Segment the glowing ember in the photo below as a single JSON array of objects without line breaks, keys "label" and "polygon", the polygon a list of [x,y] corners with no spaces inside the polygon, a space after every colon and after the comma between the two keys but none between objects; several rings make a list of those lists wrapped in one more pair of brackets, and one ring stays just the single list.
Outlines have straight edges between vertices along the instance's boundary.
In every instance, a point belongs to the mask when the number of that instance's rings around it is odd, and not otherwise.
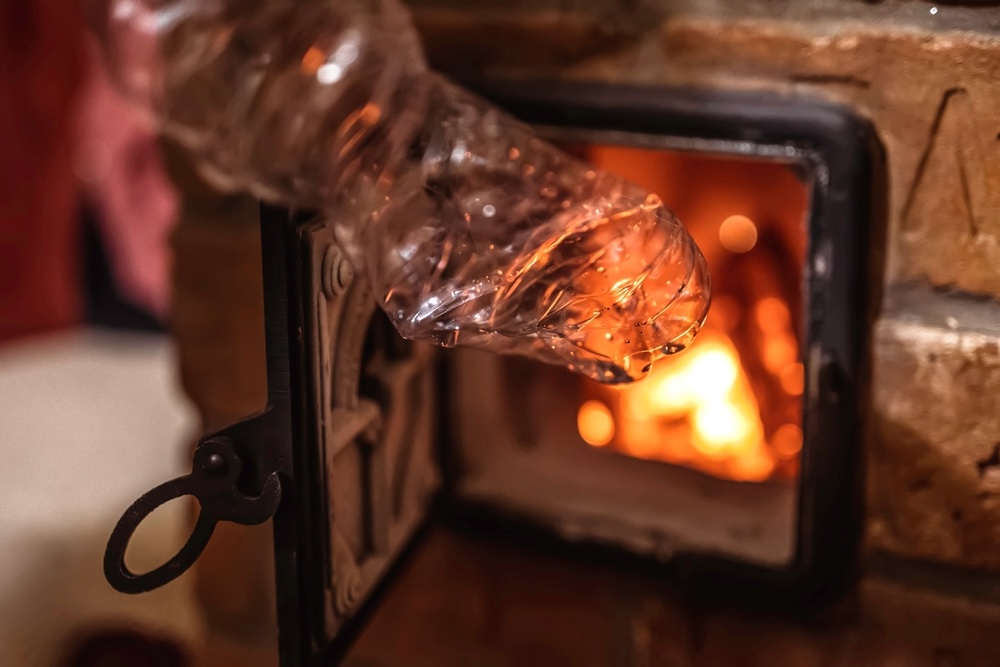
[{"label": "glowing ember", "polygon": [[802,445],[802,432],[798,425],[792,424],[785,424],[779,428],[772,438],[772,445],[776,453],[783,458],[790,458],[795,456],[800,452]]},{"label": "glowing ember", "polygon": [[622,393],[630,417],[641,419],[649,415],[664,417],[680,418],[704,405],[718,404],[729,394],[739,372],[738,364],[724,345],[703,343],[693,348],[691,353],[679,357],[676,364],[670,364],[671,373],[653,373],[648,382],[641,383],[641,390],[637,390],[639,384],[629,386]]},{"label": "glowing ember", "polygon": [[786,304],[776,297],[767,297],[756,303],[754,313],[757,325],[763,333],[771,335],[784,333],[790,329],[791,317],[789,310]]},{"label": "glowing ember", "polygon": [[756,244],[758,236],[757,228],[753,221],[745,216],[739,215],[734,215],[725,219],[719,229],[719,241],[726,250],[733,253],[746,253],[753,249]]},{"label": "glowing ember", "polygon": [[782,371],[780,377],[781,386],[788,394],[796,396],[801,395],[804,390],[804,369],[802,363],[794,363],[785,367]]},{"label": "glowing ember", "polygon": [[781,375],[791,366],[797,363],[797,342],[794,336],[790,332],[772,336],[765,342],[763,353],[763,360],[766,367],[772,374]]},{"label": "glowing ember", "polygon": [[610,443],[615,433],[615,425],[613,416],[609,408],[600,401],[592,400],[584,403],[581,407],[578,414],[578,429],[581,436],[587,443],[593,446],[603,446]]}]

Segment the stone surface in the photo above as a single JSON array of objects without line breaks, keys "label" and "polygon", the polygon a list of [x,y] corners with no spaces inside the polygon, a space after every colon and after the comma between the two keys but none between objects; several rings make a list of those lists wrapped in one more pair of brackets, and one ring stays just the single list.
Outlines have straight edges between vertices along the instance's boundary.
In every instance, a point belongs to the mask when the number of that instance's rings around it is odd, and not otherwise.
[{"label": "stone surface", "polygon": [[[951,23],[917,20],[904,9],[893,13],[856,3],[853,20],[843,20],[843,12],[790,10],[788,18],[734,8],[727,2],[713,12],[678,10],[675,14],[653,11],[638,15],[648,23],[600,22],[601,13],[567,14],[559,21],[551,11],[507,14],[448,11],[437,7],[417,11],[432,63],[469,82],[482,78],[599,80],[638,84],[774,90],[843,103],[873,121],[888,154],[889,281],[920,279],[977,293],[1000,293],[1000,194],[1000,125],[993,110],[1000,107],[1000,36],[982,19],[979,32],[949,30]],[[532,48],[511,48],[527,38]]]},{"label": "stone surface", "polygon": [[873,546],[911,557],[919,557],[1000,572],[1000,395],[1000,303],[978,302],[919,291],[902,296],[876,328],[874,346],[874,431],[868,458],[869,541]]},{"label": "stone surface", "polygon": [[[787,30],[779,24],[749,24],[724,27],[708,24],[666,25],[664,61],[695,71],[715,67],[726,76],[750,81],[761,79],[784,85],[797,94],[818,94],[850,106],[873,121],[886,150],[888,167],[888,264],[886,274],[889,281],[919,279],[972,292],[1000,294],[1000,276],[995,269],[999,262],[1000,194],[994,184],[1000,182],[1000,143],[995,138],[1000,129],[990,113],[1000,102],[1000,40],[980,36],[820,26],[809,35]],[[727,58],[733,59],[734,48],[739,54],[738,65],[719,67]]]}]

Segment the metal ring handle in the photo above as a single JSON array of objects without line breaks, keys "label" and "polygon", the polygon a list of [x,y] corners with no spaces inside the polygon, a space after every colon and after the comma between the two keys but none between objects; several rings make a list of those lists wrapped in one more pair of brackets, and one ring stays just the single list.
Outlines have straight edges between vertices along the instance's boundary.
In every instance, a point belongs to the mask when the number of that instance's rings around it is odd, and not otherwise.
[{"label": "metal ring handle", "polygon": [[[278,473],[273,473],[266,478],[261,495],[254,497],[243,495],[236,487],[241,465],[228,438],[218,437],[202,442],[195,451],[193,473],[157,486],[136,500],[121,517],[109,538],[104,559],[105,577],[115,589],[124,593],[140,593],[155,589],[179,577],[198,559],[207,544],[217,523],[224,520],[249,525],[261,524],[275,514],[280,501],[281,489]],[[195,496],[201,507],[198,519],[188,540],[174,556],[162,565],[144,574],[133,573],[125,563],[125,555],[129,542],[140,524],[155,510],[170,501],[185,496]]]},{"label": "metal ring handle", "polygon": [[143,574],[133,573],[125,563],[125,553],[131,539],[141,522],[162,505],[176,498],[191,494],[189,487],[190,475],[164,483],[141,496],[123,515],[115,527],[108,541],[104,561],[105,577],[116,590],[127,593],[147,592],[172,581],[188,569],[202,553],[214,530],[216,521],[201,511],[190,536],[181,549],[165,563],[151,571]]}]

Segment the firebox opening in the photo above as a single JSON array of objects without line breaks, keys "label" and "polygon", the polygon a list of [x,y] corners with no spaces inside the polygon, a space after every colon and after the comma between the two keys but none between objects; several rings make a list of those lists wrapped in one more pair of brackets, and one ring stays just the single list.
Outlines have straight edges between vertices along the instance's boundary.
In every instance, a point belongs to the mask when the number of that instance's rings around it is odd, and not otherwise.
[{"label": "firebox opening", "polygon": [[805,228],[809,196],[808,187],[788,163],[616,146],[590,146],[571,149],[597,166],[620,173],[659,194],[673,207],[705,254],[712,272],[714,299],[703,331],[687,352],[659,362],[645,381],[613,388],[586,381],[580,382],[576,429],[584,442],[605,451],[685,466],[716,477],[750,482],[796,478],[802,440],[801,409],[805,370],[801,358],[801,284],[806,248]]},{"label": "firebox opening", "polygon": [[608,542],[666,559],[678,550],[697,550],[770,565],[787,565],[794,554],[799,460],[803,442],[803,395],[806,385],[803,318],[811,171],[789,154],[710,151],[576,141],[562,146],[605,170],[617,172],[660,195],[681,218],[704,253],[712,273],[714,299],[703,331],[689,350],[659,362],[644,381],[620,386],[601,385],[553,367],[514,358],[499,358],[467,351],[457,352],[452,365],[458,448],[465,470],[458,489],[468,499],[551,525],[566,538]]}]

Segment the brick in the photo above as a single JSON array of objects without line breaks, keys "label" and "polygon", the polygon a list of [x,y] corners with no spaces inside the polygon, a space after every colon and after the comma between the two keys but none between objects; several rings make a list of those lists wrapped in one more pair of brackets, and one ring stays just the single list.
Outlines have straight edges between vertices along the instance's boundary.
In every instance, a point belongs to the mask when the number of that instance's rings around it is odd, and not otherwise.
[{"label": "brick", "polygon": [[895,306],[904,315],[888,316],[875,326],[873,439],[869,453],[869,544],[894,553],[1000,572],[1000,413],[997,392],[1000,382],[1000,305],[993,302],[974,302],[918,290],[906,292]]}]

